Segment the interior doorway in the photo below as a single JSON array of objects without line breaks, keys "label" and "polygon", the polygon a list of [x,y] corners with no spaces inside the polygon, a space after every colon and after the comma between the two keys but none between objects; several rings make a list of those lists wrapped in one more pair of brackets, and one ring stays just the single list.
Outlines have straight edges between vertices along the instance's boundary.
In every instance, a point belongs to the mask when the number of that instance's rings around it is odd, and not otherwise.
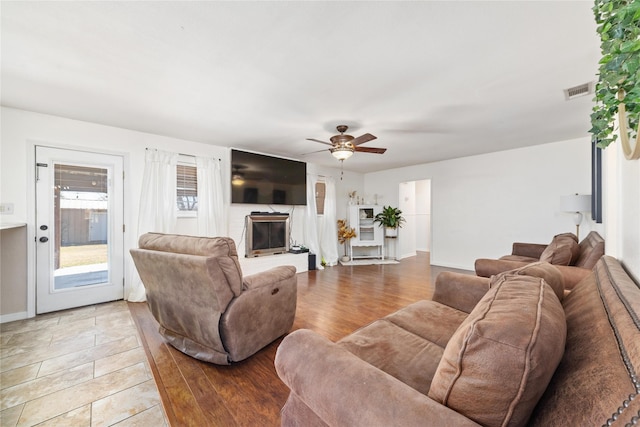
[{"label": "interior doorway", "polygon": [[406,221],[399,233],[398,246],[398,257],[402,258],[416,255],[416,251],[431,252],[431,179],[422,180],[403,182],[399,184],[399,209],[402,211]]}]

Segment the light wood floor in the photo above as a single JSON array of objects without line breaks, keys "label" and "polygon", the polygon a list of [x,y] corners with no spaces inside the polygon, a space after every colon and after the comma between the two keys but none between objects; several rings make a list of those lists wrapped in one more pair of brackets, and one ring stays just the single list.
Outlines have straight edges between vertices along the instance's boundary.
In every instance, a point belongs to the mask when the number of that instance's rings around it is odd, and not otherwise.
[{"label": "light wood floor", "polygon": [[[286,401],[289,391],[277,376],[274,366],[275,353],[281,338],[248,359],[232,366],[219,366],[198,361],[183,354],[166,344],[157,331],[157,324],[144,303],[128,303],[139,331],[169,421],[172,426],[280,426],[280,410]],[[406,258],[396,265],[337,266],[318,271],[298,274],[298,288],[297,311],[293,329],[309,328],[334,341],[373,321],[413,302],[431,297],[433,290],[432,284],[437,274],[446,269],[430,266],[428,253],[420,253],[415,257]]]}]

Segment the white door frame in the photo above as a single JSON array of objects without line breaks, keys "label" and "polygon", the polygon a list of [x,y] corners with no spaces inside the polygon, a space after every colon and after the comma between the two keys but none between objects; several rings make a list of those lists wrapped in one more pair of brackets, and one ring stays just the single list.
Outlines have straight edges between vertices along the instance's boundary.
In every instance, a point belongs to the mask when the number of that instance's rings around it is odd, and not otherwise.
[{"label": "white door frame", "polygon": [[[36,237],[37,233],[36,216],[36,191],[35,187],[36,167],[36,146],[42,146],[101,154],[117,155],[123,157],[123,166],[125,177],[129,176],[130,153],[112,150],[101,150],[75,145],[55,143],[45,140],[29,139],[26,141],[27,179],[27,237],[28,241],[27,248],[27,318],[36,317]],[[125,299],[128,290],[127,273],[131,267],[131,259],[125,255],[130,247],[128,243],[131,230],[130,224],[131,210],[130,202],[128,203],[130,191],[125,179],[123,190],[123,218],[125,226],[125,231],[123,236],[125,257],[124,263],[125,277]]]},{"label": "white door frame", "polygon": [[[399,229],[398,233],[399,237],[395,242],[398,259],[415,255],[417,251],[417,241],[414,233],[417,233],[417,229],[419,214],[417,213],[418,209],[416,203],[418,199],[418,192],[415,187],[420,182],[425,181],[429,181],[429,193],[431,196],[431,178],[425,178],[421,179],[417,179],[400,182],[398,185],[398,205],[405,215],[407,222],[407,230]],[[403,186],[410,185],[414,187],[409,197],[415,198],[412,202],[414,205],[414,212],[410,213],[406,210],[406,200],[401,200],[403,193]],[[427,243],[429,253],[433,254],[432,239],[432,205],[430,196],[427,209],[429,213],[429,226],[428,230]],[[406,244],[401,246],[401,237],[409,235],[407,239],[402,242]],[[410,241],[407,248],[407,240]]]}]

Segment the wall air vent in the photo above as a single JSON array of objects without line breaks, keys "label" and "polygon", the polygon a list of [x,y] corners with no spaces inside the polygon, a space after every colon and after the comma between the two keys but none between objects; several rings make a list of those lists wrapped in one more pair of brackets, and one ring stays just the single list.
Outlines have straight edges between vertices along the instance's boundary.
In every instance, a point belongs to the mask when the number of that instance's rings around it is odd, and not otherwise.
[{"label": "wall air vent", "polygon": [[586,83],[580,85],[565,89],[564,90],[565,100],[569,100],[586,95],[594,93],[595,81],[590,82]]}]

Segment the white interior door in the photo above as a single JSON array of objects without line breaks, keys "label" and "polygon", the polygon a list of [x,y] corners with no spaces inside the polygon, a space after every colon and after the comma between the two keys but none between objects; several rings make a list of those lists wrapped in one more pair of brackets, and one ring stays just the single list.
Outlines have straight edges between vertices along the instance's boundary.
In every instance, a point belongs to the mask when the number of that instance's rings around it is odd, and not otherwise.
[{"label": "white interior door", "polygon": [[123,216],[123,158],[118,156],[47,147],[36,146],[36,269],[36,313],[43,313],[121,299],[124,291]]}]

